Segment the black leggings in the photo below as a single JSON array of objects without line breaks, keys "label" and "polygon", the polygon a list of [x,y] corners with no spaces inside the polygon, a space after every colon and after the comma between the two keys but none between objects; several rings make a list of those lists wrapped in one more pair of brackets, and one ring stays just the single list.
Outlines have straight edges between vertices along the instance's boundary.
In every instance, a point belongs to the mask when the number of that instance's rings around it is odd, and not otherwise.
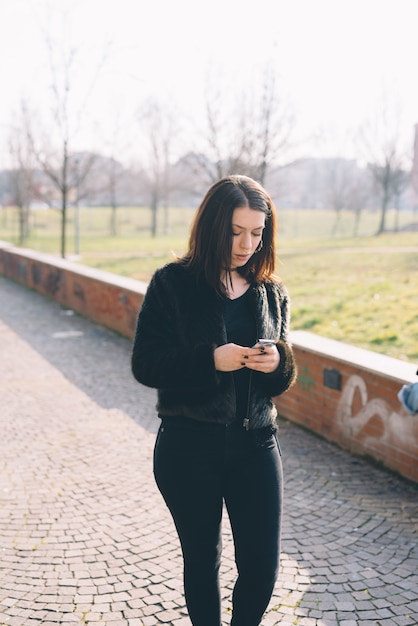
[{"label": "black leggings", "polygon": [[238,575],[233,592],[233,613],[231,626],[258,626],[270,600],[278,573],[282,492],[282,468],[277,439],[271,430],[246,431],[241,424],[225,425],[201,423],[183,418],[168,418],[163,419],[156,441],[154,453],[154,473],[157,484],[173,517],[183,551],[185,599],[193,626],[221,626],[221,604],[218,574],[221,556],[221,522],[223,505],[225,501],[233,534]]}]

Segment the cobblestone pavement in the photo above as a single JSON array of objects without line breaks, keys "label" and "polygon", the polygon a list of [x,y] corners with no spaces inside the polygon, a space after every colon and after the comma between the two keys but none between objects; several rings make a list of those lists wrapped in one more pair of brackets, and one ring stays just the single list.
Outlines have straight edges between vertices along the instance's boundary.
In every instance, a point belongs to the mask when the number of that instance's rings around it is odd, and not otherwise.
[{"label": "cobblestone pavement", "polygon": [[[152,473],[152,451],[157,425],[154,392],[135,383],[130,372],[130,341],[98,326],[35,293],[0,276],[0,624],[4,626],[74,624],[122,626],[190,625],[183,601],[179,547],[171,519],[154,484]],[[418,624],[418,488],[410,483],[353,456],[282,419],[281,432],[285,477],[285,512],[280,579],[262,625],[335,626],[405,626]],[[229,624],[231,590],[235,573],[230,531],[225,518],[222,576],[224,625]]]}]

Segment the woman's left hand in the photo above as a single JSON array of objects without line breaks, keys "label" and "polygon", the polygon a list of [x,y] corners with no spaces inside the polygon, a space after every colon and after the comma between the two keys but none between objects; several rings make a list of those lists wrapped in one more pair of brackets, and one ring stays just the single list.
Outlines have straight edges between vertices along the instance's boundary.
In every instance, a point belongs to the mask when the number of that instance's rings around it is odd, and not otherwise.
[{"label": "woman's left hand", "polygon": [[280,355],[275,345],[271,346],[264,346],[253,348],[245,348],[245,353],[243,353],[243,364],[249,369],[265,373],[271,373],[275,371],[279,365],[280,361]]}]

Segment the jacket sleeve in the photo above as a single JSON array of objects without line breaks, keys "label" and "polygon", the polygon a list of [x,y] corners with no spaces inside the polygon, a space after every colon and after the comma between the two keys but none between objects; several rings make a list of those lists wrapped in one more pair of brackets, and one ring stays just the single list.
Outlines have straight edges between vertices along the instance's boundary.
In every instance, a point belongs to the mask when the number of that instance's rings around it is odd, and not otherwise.
[{"label": "jacket sleeve", "polygon": [[286,391],[295,383],[297,376],[297,368],[292,348],[289,339],[290,306],[287,291],[283,289],[279,307],[280,309],[280,327],[279,338],[276,343],[277,348],[280,356],[280,362],[278,368],[273,372],[269,374],[254,372],[257,388],[266,395],[272,397],[278,396]]},{"label": "jacket sleeve", "polygon": [[215,368],[213,352],[216,346],[211,344],[191,345],[181,340],[179,329],[181,322],[181,309],[178,305],[176,293],[167,276],[159,269],[154,275],[149,285],[138,317],[132,352],[131,365],[134,377],[141,383],[147,386],[157,388],[186,388],[205,389],[216,387],[219,381]]}]

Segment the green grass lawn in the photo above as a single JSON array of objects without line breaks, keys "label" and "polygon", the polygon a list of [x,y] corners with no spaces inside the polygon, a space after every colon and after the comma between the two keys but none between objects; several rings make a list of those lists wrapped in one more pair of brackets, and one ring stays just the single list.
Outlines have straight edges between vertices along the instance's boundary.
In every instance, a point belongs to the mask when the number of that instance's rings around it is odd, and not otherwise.
[{"label": "green grass lawn", "polygon": [[292,328],[307,330],[317,334],[369,349],[404,360],[418,361],[418,251],[410,252],[388,247],[354,248],[350,247],[320,248],[307,250],[299,249],[287,252],[285,247],[281,257],[281,275],[291,294],[292,302]]},{"label": "green grass lawn", "polygon": [[[362,216],[358,237],[353,237],[353,216],[343,213],[338,233],[333,236],[334,214],[329,211],[298,210],[294,211],[279,211],[278,272],[289,289],[292,302],[292,330],[301,329],[411,362],[418,362],[418,232],[399,231],[374,237],[379,215],[370,211]],[[185,251],[189,227],[194,213],[191,209],[172,209],[169,214],[170,234],[151,238],[149,234],[150,214],[146,209],[123,208],[118,210],[118,236],[109,236],[110,209],[81,209],[80,214],[80,256],[76,262],[148,282],[154,270]],[[56,211],[38,211],[32,217],[31,235],[24,246],[41,251],[60,254],[60,214]],[[17,211],[2,209],[0,220],[0,238],[14,243],[18,241]],[[67,230],[67,255],[74,253],[74,216],[70,211]],[[412,213],[401,213],[398,227],[418,220]],[[388,229],[395,224],[395,213],[388,213]]]}]

